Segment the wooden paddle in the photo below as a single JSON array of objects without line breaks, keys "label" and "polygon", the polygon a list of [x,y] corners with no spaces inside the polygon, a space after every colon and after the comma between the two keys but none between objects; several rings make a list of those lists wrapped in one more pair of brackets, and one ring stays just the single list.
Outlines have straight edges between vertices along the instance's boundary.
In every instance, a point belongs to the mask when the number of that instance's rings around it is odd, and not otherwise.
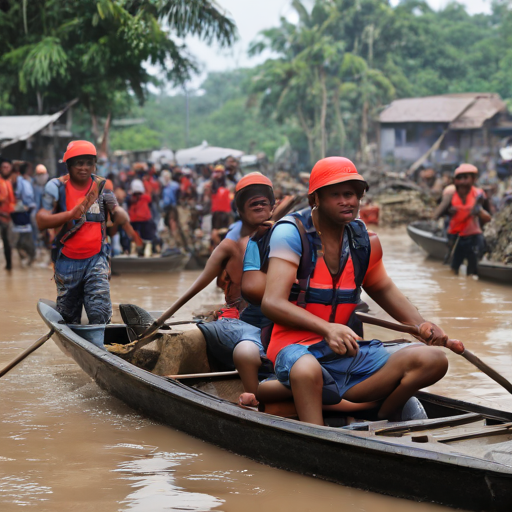
[{"label": "wooden paddle", "polygon": [[54,330],[52,329],[45,335],[40,338],[33,344],[4,367],[4,368],[0,370],[0,378],[22,361],[29,355],[46,342],[53,334]]},{"label": "wooden paddle", "polygon": [[[465,348],[463,344],[458,340],[448,340],[445,346],[456,354],[460,355],[512,394],[512,384],[495,370],[482,361],[474,354]],[[411,326],[383,320],[361,312],[355,312],[360,320],[366,323],[417,336],[420,336],[420,331],[418,326]]]}]

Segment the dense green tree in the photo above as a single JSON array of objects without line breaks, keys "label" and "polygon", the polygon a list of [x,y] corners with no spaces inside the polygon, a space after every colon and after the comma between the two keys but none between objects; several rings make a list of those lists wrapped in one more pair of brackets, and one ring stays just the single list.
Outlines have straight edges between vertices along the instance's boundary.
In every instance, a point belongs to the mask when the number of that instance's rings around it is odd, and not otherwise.
[{"label": "dense green tree", "polygon": [[[146,85],[155,80],[147,71],[148,63],[165,71],[165,78],[175,83],[183,83],[196,68],[196,63],[184,44],[177,41],[189,34],[196,35],[210,42],[216,40],[222,45],[230,45],[235,36],[235,26],[231,19],[221,13],[213,0],[86,0],[74,1],[51,0],[27,1],[3,0],[0,12],[0,30],[4,44],[0,49],[0,86],[4,92],[0,104],[2,109],[17,113],[53,111],[66,102],[76,97],[91,115],[93,130],[97,136],[96,121],[98,116],[106,116],[116,105],[121,113],[131,105],[127,94],[133,95],[140,101],[144,100]],[[116,101],[123,92],[128,106]]]},{"label": "dense green tree", "polygon": [[393,98],[464,92],[498,92],[507,102],[512,96],[512,7],[509,0],[499,0],[492,3],[492,14],[469,15],[462,5],[453,2],[436,12],[424,0],[403,0],[394,8],[385,0],[316,0],[309,12],[299,0],[292,2],[298,14],[297,24],[282,19],[279,27],[262,31],[258,40],[252,46],[252,52],[257,53],[268,47],[277,55],[260,66],[253,90],[259,95],[260,111],[290,125],[299,124],[307,138],[310,161],[327,154],[345,152],[364,160],[368,141],[374,139],[375,122],[381,109]]},{"label": "dense green tree", "polygon": [[[209,144],[243,150],[247,153],[264,151],[271,159],[277,148],[286,142],[287,135],[295,139],[297,133],[289,125],[279,126],[273,118],[260,115],[257,105],[252,105],[249,93],[255,70],[240,69],[227,72],[213,72],[208,75],[198,91],[189,91],[189,136],[188,145],[185,136],[186,100],[183,92],[172,96],[164,95],[151,95],[143,106],[134,106],[130,113],[130,117],[143,118],[147,121],[144,125],[131,128],[122,128],[116,127],[112,129],[110,145],[112,149],[126,149],[130,150],[153,149],[163,146],[176,150],[182,148],[201,144],[203,140],[207,140]],[[143,133],[148,133],[148,139],[153,143],[149,145],[135,135],[139,129]]]}]

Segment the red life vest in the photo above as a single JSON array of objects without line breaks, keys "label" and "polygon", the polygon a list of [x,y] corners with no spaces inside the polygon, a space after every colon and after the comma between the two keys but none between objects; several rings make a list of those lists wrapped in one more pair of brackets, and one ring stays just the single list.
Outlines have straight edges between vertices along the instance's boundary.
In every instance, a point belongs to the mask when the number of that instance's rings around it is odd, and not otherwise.
[{"label": "red life vest", "polygon": [[465,204],[457,192],[452,195],[451,206],[456,212],[452,217],[448,229],[448,233],[450,234],[462,236],[469,236],[483,233],[482,232],[477,216],[470,214],[476,204],[478,196],[481,196],[485,193],[480,189],[473,186],[467,196]]},{"label": "red life vest", "polygon": [[[306,295],[302,299],[299,285],[293,285],[290,297],[291,302],[304,308],[311,313],[331,323],[349,324],[353,313],[360,301],[361,285],[369,265],[371,248],[369,236],[364,225],[361,221],[354,221],[347,226],[345,230],[340,266],[342,270],[338,276],[332,276],[322,256],[313,249],[311,259],[308,265],[312,268],[307,285]],[[288,345],[296,343],[309,346],[322,340],[322,336],[313,332],[290,328],[275,323],[267,353],[267,357],[274,362],[279,351]],[[307,228],[311,222],[310,213],[304,224],[310,237],[314,234]],[[306,253],[303,249],[302,259]],[[319,236],[314,232],[315,238]]]},{"label": "red life vest", "polygon": [[226,212],[228,213],[232,211],[231,206],[231,201],[230,192],[228,188],[224,187],[219,187],[216,193],[212,194],[211,199],[211,212]]}]

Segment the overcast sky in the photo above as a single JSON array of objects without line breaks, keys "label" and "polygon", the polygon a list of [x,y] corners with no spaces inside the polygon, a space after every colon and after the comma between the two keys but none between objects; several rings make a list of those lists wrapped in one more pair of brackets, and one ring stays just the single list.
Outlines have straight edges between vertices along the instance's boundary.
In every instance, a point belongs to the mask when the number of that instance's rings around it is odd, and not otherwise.
[{"label": "overcast sky", "polygon": [[[237,26],[239,34],[239,40],[230,50],[222,50],[215,46],[209,47],[200,41],[190,38],[186,40],[189,48],[202,65],[205,71],[215,71],[228,70],[240,67],[252,67],[265,60],[265,56],[251,58],[247,57],[247,50],[249,45],[263,29],[279,25],[279,20],[283,16],[292,20],[296,19],[295,13],[291,5],[291,0],[217,0],[217,4],[231,15]],[[471,14],[482,12],[490,12],[490,0],[462,0],[458,3],[463,3]],[[439,9],[449,3],[447,0],[426,0],[435,9]],[[391,0],[392,4],[399,3],[395,0]],[[308,4],[308,0],[303,3]]]}]

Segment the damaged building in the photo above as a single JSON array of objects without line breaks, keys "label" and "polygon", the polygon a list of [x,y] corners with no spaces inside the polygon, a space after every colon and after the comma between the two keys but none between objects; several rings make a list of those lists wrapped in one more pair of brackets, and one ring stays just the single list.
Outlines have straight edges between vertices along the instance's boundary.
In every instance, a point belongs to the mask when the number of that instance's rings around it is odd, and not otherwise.
[{"label": "damaged building", "polygon": [[511,118],[506,105],[497,93],[462,93],[460,94],[449,94],[419,98],[410,98],[395,100],[380,114],[379,145],[380,158],[384,161],[406,166],[418,161],[426,155],[425,162],[433,166],[454,165],[462,161],[470,161],[481,167],[492,168],[500,158],[499,152],[504,136],[512,131]]},{"label": "damaged building", "polygon": [[73,109],[69,108],[77,101],[73,101],[60,111],[50,115],[4,116],[0,116],[0,156],[13,160],[25,160],[46,165],[51,175],[55,174],[58,160],[61,158],[72,135],[71,126],[72,120],[71,113]]}]

